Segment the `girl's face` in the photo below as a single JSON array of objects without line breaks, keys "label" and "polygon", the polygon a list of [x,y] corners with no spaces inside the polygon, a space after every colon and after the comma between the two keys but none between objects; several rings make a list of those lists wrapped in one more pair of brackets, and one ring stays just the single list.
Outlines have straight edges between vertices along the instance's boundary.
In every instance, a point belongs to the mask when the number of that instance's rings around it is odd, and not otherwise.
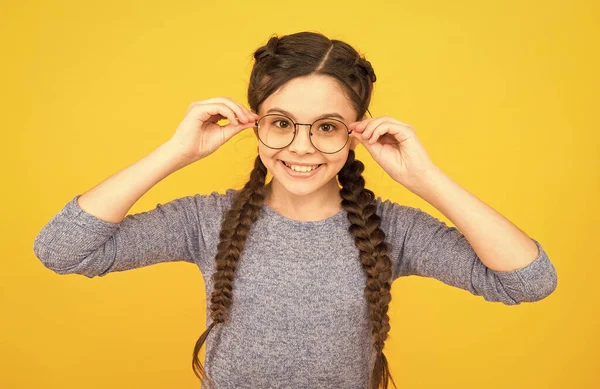
[{"label": "girl's face", "polygon": [[[309,126],[297,126],[297,133],[292,143],[283,149],[271,149],[258,140],[259,155],[263,163],[276,181],[290,192],[296,195],[304,195],[314,192],[328,184],[332,185],[333,179],[337,188],[336,176],[345,164],[350,149],[354,149],[358,143],[357,139],[351,136],[343,149],[333,154],[322,153],[313,146],[309,137]],[[343,119],[337,117],[347,125],[356,121],[356,111],[335,79],[327,76],[319,75],[312,75],[292,79],[262,102],[257,113],[261,117],[268,113],[275,113],[286,114],[278,109],[289,112],[289,117],[296,123],[312,123],[318,117],[326,113],[337,113],[342,115]],[[294,177],[282,161],[313,165],[324,164],[309,177]],[[257,128],[254,131],[258,141]]]}]

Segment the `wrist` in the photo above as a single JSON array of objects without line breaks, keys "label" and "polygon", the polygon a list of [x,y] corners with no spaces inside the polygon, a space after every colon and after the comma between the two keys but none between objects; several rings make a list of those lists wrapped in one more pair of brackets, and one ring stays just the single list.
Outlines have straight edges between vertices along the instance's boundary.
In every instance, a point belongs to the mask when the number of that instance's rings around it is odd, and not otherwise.
[{"label": "wrist", "polygon": [[412,192],[421,197],[439,182],[440,180],[445,174],[440,168],[435,165],[433,165],[419,174],[413,179],[409,181],[407,185],[403,185]]},{"label": "wrist", "polygon": [[174,172],[196,161],[185,155],[182,150],[181,145],[169,140],[162,144],[157,148],[156,152],[160,154],[164,160],[168,162]]}]

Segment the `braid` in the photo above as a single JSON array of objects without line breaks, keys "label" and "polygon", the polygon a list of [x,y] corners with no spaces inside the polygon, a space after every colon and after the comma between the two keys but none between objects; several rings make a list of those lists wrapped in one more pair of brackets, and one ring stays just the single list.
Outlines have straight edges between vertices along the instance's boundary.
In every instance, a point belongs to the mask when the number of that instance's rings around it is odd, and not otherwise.
[{"label": "braid", "polygon": [[387,388],[389,377],[396,386],[389,372],[387,360],[383,352],[384,344],[390,330],[389,317],[387,313],[391,297],[392,263],[387,255],[388,246],[385,240],[385,234],[379,227],[381,219],[376,213],[376,207],[373,203],[375,194],[370,190],[365,188],[365,181],[362,175],[364,164],[355,158],[355,150],[350,150],[347,162],[339,173],[338,178],[341,185],[340,194],[342,198],[342,206],[347,212],[350,223],[349,231],[355,236],[355,243],[360,252],[360,260],[367,277],[365,292],[366,299],[369,305],[371,330],[374,340],[374,347],[377,353],[369,389],[378,389],[381,381],[383,388]]},{"label": "braid", "polygon": [[[244,249],[249,230],[258,218],[265,196],[265,181],[267,170],[258,155],[255,160],[254,168],[250,174],[250,179],[234,198],[231,207],[227,212],[222,223],[220,234],[220,242],[217,247],[217,253],[215,258],[216,270],[212,277],[214,285],[214,289],[211,296],[210,315],[213,321],[198,340],[194,348],[192,366],[197,377],[203,382],[203,375],[206,375],[198,358],[198,354],[212,328],[218,323],[223,323],[227,321],[233,297],[232,291],[236,265]],[[214,386],[209,382],[212,389]]]}]

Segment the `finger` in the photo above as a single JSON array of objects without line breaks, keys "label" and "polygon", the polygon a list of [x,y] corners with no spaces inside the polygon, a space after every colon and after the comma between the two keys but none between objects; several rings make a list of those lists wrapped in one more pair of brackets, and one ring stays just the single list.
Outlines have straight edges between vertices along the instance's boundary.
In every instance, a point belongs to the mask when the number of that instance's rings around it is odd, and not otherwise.
[{"label": "finger", "polygon": [[237,134],[248,128],[256,127],[255,122],[250,122],[252,123],[239,123],[236,125],[229,125],[222,127],[222,129],[221,133],[223,134],[222,137],[223,143],[227,141]]},{"label": "finger", "polygon": [[254,113],[243,105],[238,102],[237,101],[227,97],[220,97],[222,98],[224,102],[230,102],[233,104],[237,105],[242,112],[245,119],[240,117],[240,119],[242,119],[242,122],[250,123],[255,121],[258,119],[258,115]]},{"label": "finger", "polygon": [[194,116],[199,120],[204,122],[210,119],[211,115],[221,115],[225,117],[229,120],[231,124],[237,125],[238,123],[235,117],[235,112],[228,106],[224,104],[220,103],[204,103],[202,104],[198,104],[191,108],[192,111],[195,111]]},{"label": "finger", "polygon": [[368,142],[369,144],[373,144],[376,143],[380,136],[381,136],[388,132],[389,126],[390,125],[388,122],[384,122],[379,125],[373,132],[373,133]]},{"label": "finger", "polygon": [[247,123],[250,119],[246,114],[243,107],[233,100],[229,98],[225,97],[217,97],[216,100],[228,106],[233,110],[236,112],[237,117],[239,122]]},{"label": "finger", "polygon": [[349,124],[348,126],[351,130],[353,128],[359,132],[363,132],[366,126],[372,121],[376,119],[377,118],[365,118],[365,119],[354,122]]},{"label": "finger", "polygon": [[195,101],[191,103],[190,103],[186,112],[186,116],[194,106],[204,103],[206,101]]},{"label": "finger", "polygon": [[241,129],[251,128],[256,127],[256,122],[254,121],[252,121],[248,123],[240,123]]},{"label": "finger", "polygon": [[251,119],[244,113],[244,109],[234,100],[230,98],[221,96],[219,97],[211,98],[204,101],[207,102],[215,102],[227,105],[231,109],[235,112],[235,114],[239,120],[243,122],[247,122]]},{"label": "finger", "polygon": [[[215,103],[214,99],[206,99],[208,100],[195,101],[191,103],[190,104],[186,112],[186,116],[192,109],[197,109],[194,107],[204,106],[209,103]],[[222,118],[227,118],[227,116],[222,115],[218,115],[214,114],[217,116],[222,116]],[[212,122],[216,122],[222,119],[213,120],[215,119],[213,118],[214,119],[210,121]],[[203,121],[207,121],[208,119],[207,120],[203,120]]]},{"label": "finger", "polygon": [[363,132],[365,128],[370,122],[374,120],[374,118],[369,118],[367,119],[362,121],[356,122],[355,127],[355,129],[359,132]]},{"label": "finger", "polygon": [[358,139],[359,142],[372,156],[375,152],[375,148],[379,145],[373,144],[369,144],[369,143],[366,139],[362,138],[362,134],[353,132],[351,135],[354,134],[354,137]]},{"label": "finger", "polygon": [[240,104],[240,105],[244,110],[248,116],[251,122],[255,122],[259,117],[259,115],[255,113],[250,109]]},{"label": "finger", "polygon": [[245,122],[247,123],[254,122],[256,119],[256,115],[243,105],[234,100],[231,100],[231,102],[237,105],[242,111],[246,119]]},{"label": "finger", "polygon": [[383,122],[386,121],[386,117],[379,117],[374,119],[373,119],[368,123],[363,132],[363,136],[365,139],[369,139],[377,126]]},{"label": "finger", "polygon": [[254,121],[250,121],[252,122],[246,123],[240,122],[236,124],[228,124],[228,125],[221,128],[225,129],[229,129],[230,128],[237,133],[248,128],[252,128],[256,127],[256,122]]}]

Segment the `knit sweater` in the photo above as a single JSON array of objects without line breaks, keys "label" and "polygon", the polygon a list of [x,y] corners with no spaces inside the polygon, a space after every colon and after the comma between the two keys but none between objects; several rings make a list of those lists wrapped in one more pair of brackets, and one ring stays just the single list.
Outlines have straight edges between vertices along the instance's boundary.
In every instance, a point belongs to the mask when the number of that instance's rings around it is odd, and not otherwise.
[{"label": "knit sweater", "polygon": [[[333,216],[317,221],[297,221],[281,215],[264,203],[258,219],[251,228],[235,272],[232,304],[228,321],[214,327],[206,340],[206,354],[203,365],[218,389],[241,388],[366,388],[375,359],[368,307],[364,293],[366,278],[344,208]],[[77,195],[44,226],[35,239],[33,249],[43,264],[57,274],[79,274],[90,278],[171,261],[187,261],[197,265],[204,279],[207,305],[206,326],[211,323],[209,307],[221,222],[238,189],[227,189],[223,195],[217,192],[183,197],[160,205],[150,211],[127,215],[120,223],[107,222],[88,213],[78,206]],[[556,270],[539,242],[532,238],[539,250],[537,258],[527,266],[513,271],[494,271],[484,265],[461,232],[418,208],[401,205],[378,197],[376,201],[377,213],[382,218],[380,226],[390,247],[388,252],[393,268],[393,280],[410,275],[434,278],[444,283],[467,291],[488,301],[512,305],[540,300],[549,295],[557,286]]]}]

